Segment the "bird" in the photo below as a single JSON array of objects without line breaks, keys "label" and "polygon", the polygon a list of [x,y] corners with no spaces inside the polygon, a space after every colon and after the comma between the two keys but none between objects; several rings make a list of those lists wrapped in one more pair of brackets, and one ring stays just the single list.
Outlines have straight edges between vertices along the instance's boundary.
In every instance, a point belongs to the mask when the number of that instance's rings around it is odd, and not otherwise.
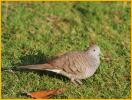
[{"label": "bird", "polygon": [[42,64],[28,65],[23,66],[19,66],[20,69],[25,69],[40,70],[44,70],[51,71],[64,76],[70,79],[71,81],[72,82],[77,85],[79,84],[79,85],[83,84],[82,81],[82,79],[85,79],[92,76],[96,71],[98,68],[100,64],[100,59],[101,51],[99,46],[95,44],[90,46],[89,46],[87,50],[81,51],[74,51],[68,52],[52,60],[47,62],[47,63]]}]

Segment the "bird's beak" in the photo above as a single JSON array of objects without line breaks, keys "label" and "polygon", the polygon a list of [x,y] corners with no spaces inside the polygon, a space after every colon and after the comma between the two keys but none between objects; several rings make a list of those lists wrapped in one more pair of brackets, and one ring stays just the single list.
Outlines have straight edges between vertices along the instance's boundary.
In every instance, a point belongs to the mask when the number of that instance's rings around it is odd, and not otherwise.
[{"label": "bird's beak", "polygon": [[100,57],[103,61],[104,57],[104,56],[102,52],[100,53]]},{"label": "bird's beak", "polygon": [[101,51],[100,56],[100,57],[104,57],[103,53]]}]

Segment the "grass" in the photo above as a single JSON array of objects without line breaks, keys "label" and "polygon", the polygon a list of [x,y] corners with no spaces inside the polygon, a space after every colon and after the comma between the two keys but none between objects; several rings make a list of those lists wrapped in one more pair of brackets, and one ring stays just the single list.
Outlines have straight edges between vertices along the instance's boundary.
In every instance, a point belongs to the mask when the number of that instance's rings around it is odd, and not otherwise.
[{"label": "grass", "polygon": [[130,2],[50,2],[52,3],[46,2],[32,2],[27,3],[21,2],[17,3],[9,2],[7,11],[9,12],[6,15],[6,5],[4,1],[2,4],[2,67],[7,68],[17,67],[21,65],[43,63],[55,57],[70,51],[79,51],[87,49],[90,44],[95,43],[99,45],[104,55],[107,59],[101,60],[101,64],[99,68],[95,74],[91,77],[84,80],[83,81],[84,84],[78,87],[73,85],[68,79],[60,75],[29,71],[2,71],[2,98],[29,98],[22,94],[25,91],[29,92],[42,90],[46,90],[66,87],[67,91],[63,94],[55,96],[54,98],[130,98]]}]

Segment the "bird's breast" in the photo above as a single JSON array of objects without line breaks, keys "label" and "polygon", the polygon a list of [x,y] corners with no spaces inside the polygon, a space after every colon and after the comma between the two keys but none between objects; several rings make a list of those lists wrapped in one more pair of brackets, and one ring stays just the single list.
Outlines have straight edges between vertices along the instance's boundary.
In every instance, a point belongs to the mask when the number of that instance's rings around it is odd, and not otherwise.
[{"label": "bird's breast", "polygon": [[100,62],[100,60],[96,60],[89,62],[89,66],[87,68],[86,66],[85,75],[84,77],[86,78],[92,76],[96,71],[99,66]]},{"label": "bird's breast", "polygon": [[96,70],[96,68],[91,67],[87,67],[86,69],[85,76],[88,77],[92,76],[95,72]]}]

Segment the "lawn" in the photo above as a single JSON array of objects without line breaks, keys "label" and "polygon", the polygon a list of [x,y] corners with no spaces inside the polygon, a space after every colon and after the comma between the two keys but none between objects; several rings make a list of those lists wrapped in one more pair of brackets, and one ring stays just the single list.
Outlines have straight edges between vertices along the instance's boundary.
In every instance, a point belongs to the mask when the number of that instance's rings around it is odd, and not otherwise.
[{"label": "lawn", "polygon": [[72,51],[79,51],[86,50],[91,44],[95,43],[99,45],[103,54],[105,59],[101,59],[101,63],[99,68],[95,74],[91,77],[83,80],[83,85],[79,86],[76,86],[72,83],[67,78],[60,75],[55,74],[51,73],[52,74],[36,71],[19,71],[21,70],[14,71],[6,70],[2,71],[2,98],[31,98],[24,95],[23,96],[23,92],[31,92],[35,91],[62,88],[66,88],[65,93],[52,97],[55,98],[130,98],[130,2],[8,2],[8,8],[4,1],[2,4],[2,67],[8,69],[22,65],[43,63],[67,52]]}]

